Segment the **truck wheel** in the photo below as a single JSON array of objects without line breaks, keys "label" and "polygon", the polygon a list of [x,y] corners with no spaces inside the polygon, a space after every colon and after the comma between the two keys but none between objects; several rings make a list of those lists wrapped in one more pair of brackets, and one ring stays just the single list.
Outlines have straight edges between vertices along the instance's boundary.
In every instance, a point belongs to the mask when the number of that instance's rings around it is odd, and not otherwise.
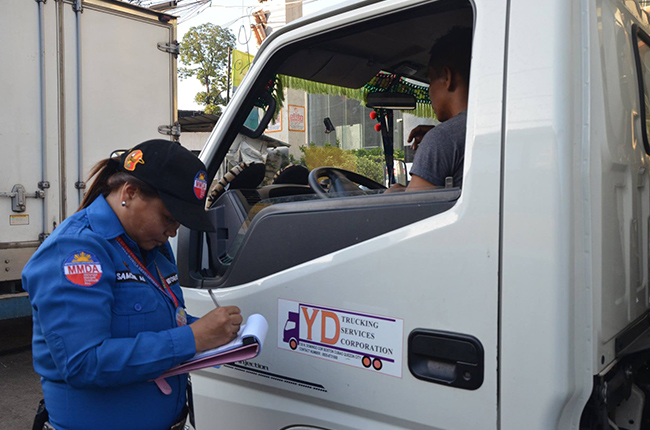
[{"label": "truck wheel", "polygon": [[375,358],[372,363],[374,369],[378,371],[381,370],[382,366],[382,362],[380,359],[376,358]]},{"label": "truck wheel", "polygon": [[292,350],[295,350],[297,348],[298,344],[297,340],[295,338],[291,338],[293,339],[290,339],[289,345]]},{"label": "truck wheel", "polygon": [[370,357],[366,356],[365,355],[362,359],[362,363],[364,367],[369,368],[371,365],[371,361]]}]

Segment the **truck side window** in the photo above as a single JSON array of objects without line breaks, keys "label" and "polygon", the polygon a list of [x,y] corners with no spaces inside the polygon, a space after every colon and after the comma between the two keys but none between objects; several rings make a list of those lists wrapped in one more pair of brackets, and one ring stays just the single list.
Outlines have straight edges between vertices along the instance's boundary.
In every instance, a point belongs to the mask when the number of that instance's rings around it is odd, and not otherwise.
[{"label": "truck side window", "polygon": [[637,25],[632,25],[633,42],[637,71],[640,106],[640,114],[642,119],[641,124],[643,142],[646,153],[650,154],[650,143],[648,139],[648,125],[650,122],[650,96],[648,86],[650,82],[650,37],[642,30]]}]

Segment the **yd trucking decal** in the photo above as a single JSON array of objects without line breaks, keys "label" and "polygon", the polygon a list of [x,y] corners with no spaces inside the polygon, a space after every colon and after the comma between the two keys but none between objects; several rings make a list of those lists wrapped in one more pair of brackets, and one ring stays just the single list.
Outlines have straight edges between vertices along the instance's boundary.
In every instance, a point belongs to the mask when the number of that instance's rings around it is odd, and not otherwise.
[{"label": "yd trucking decal", "polygon": [[278,347],[331,361],[371,370],[401,378],[402,370],[403,321],[399,319],[319,306],[279,299],[278,304]]}]

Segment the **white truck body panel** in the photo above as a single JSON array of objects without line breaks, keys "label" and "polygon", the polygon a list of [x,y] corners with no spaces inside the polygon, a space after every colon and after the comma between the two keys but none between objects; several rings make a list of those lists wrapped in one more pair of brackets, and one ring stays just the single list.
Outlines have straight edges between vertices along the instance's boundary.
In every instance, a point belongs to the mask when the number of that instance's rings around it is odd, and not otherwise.
[{"label": "white truck body panel", "polygon": [[[15,184],[23,185],[28,195],[34,196],[40,181],[48,181],[49,188],[44,189],[44,198],[27,198],[24,212],[13,212],[11,197],[0,198],[0,257],[8,270],[1,270],[0,281],[19,281],[22,267],[43,238],[78,207],[83,193],[75,184],[85,181],[93,165],[116,149],[125,149],[147,139],[165,137],[158,132],[158,126],[171,126],[176,120],[176,60],[174,55],[158,49],[158,43],[171,44],[176,39],[176,22],[174,17],[110,0],[88,0],[81,2],[82,12],[76,12],[74,2],[46,2],[11,0],[5,5],[10,17],[0,28],[5,47],[4,55],[8,63],[0,72],[0,88],[3,95],[0,105],[0,136],[4,155],[0,161],[0,193],[10,193]],[[45,158],[45,171],[40,167]]]},{"label": "white truck body panel", "polygon": [[[591,316],[584,307],[591,298],[584,291],[586,283],[576,284],[573,280],[583,272],[586,262],[584,240],[587,234],[580,220],[585,178],[581,169],[590,170],[582,162],[582,148],[591,144],[588,137],[581,139],[590,122],[588,91],[583,73],[583,39],[591,34],[581,26],[596,18],[595,9],[586,3],[553,1],[533,12],[533,6],[518,2],[511,2],[508,42],[507,100],[504,110],[505,132],[503,170],[503,206],[501,304],[501,342],[499,370],[501,383],[500,406],[501,429],[577,428],[582,410],[591,392],[592,376],[597,372],[590,347],[591,337],[585,324]],[[588,14],[588,19],[582,20],[582,14]],[[530,28],[549,29],[542,32]]]}]

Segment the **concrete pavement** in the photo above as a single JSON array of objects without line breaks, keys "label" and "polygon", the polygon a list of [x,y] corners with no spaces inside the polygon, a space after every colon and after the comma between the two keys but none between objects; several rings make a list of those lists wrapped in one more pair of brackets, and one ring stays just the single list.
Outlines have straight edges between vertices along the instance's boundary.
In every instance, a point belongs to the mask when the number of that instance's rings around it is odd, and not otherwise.
[{"label": "concrete pavement", "polygon": [[[40,383],[40,378],[33,370],[31,347],[32,324],[31,317],[8,320],[0,320],[0,430],[31,430],[35,413],[39,402],[42,398],[42,391]],[[193,430],[192,426],[185,427]]]},{"label": "concrete pavement", "polygon": [[42,397],[42,393],[39,376],[33,371],[31,348],[31,317],[0,321],[0,429],[15,430],[28,430],[32,428],[33,420],[39,401]]}]

